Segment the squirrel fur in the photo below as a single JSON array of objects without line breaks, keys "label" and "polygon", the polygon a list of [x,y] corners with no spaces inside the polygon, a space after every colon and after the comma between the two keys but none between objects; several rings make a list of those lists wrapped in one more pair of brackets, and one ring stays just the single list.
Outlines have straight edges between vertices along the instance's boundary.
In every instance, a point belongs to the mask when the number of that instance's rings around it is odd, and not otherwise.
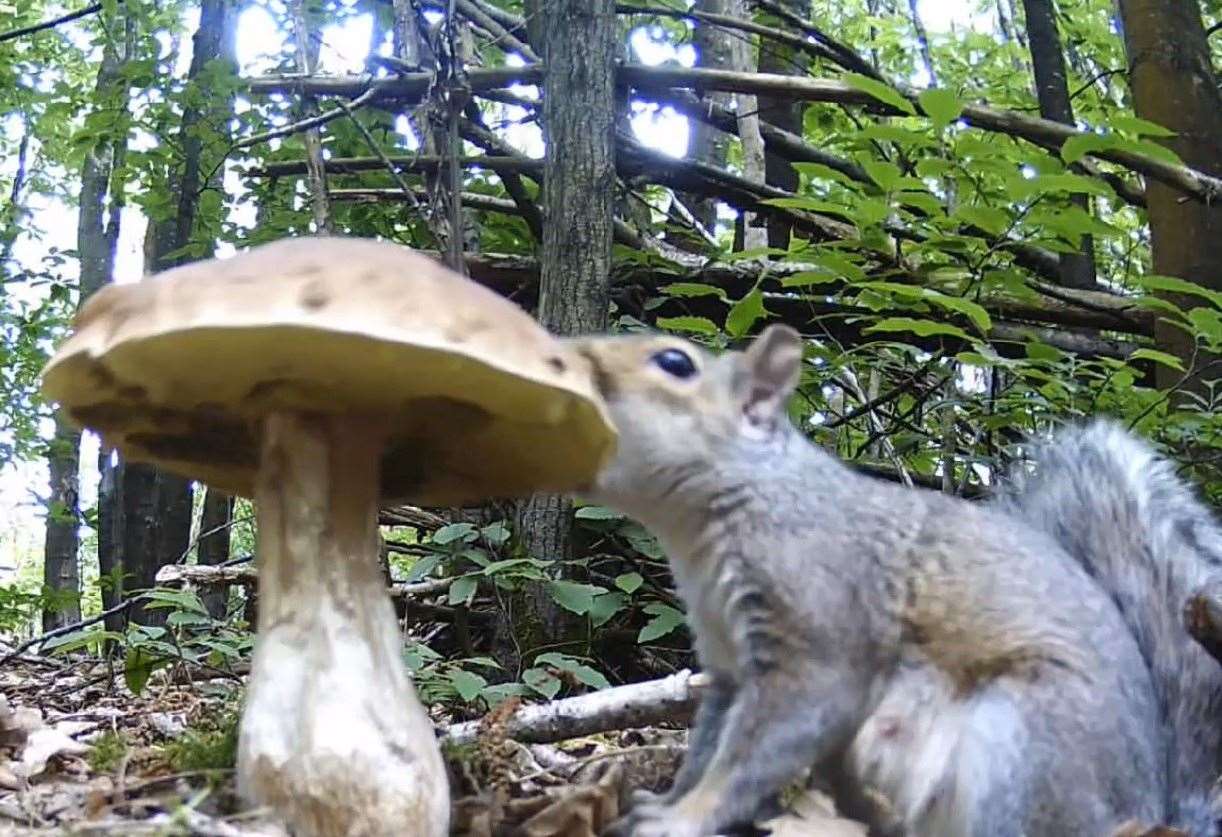
[{"label": "squirrel fur", "polygon": [[1039,469],[987,504],[901,487],[856,473],[806,439],[788,418],[786,406],[800,376],[804,344],[794,329],[771,325],[744,351],[714,355],[686,341],[663,334],[574,338],[620,434],[616,453],[582,495],[635,518],[655,533],[665,550],[693,633],[696,656],[712,682],[697,708],[684,765],[666,795],[643,795],[612,833],[646,837],[710,835],[751,823],[773,807],[779,792],[811,768],[833,788],[842,812],[870,823],[874,833],[925,836],[1115,835],[1135,825],[1174,825],[1195,836],[1215,833],[1208,791],[1218,773],[1222,668],[1191,639],[1179,620],[1184,598],[1222,564],[1222,536],[1201,502],[1144,444],[1107,423],[1067,432],[1042,450]]}]

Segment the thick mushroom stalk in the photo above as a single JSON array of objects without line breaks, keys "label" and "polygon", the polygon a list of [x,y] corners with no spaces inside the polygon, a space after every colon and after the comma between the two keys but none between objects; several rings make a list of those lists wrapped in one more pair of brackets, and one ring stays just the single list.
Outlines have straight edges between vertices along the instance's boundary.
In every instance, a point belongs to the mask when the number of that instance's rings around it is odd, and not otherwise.
[{"label": "thick mushroom stalk", "polygon": [[447,833],[449,813],[447,779],[430,723],[409,682],[404,666],[394,611],[377,564],[377,527],[380,460],[387,429],[384,422],[339,416],[308,416],[281,412],[264,418],[260,464],[256,478],[260,574],[258,634],[239,739],[238,785],[250,802],[272,807],[299,834],[315,837],[388,837],[393,834],[432,837]]}]

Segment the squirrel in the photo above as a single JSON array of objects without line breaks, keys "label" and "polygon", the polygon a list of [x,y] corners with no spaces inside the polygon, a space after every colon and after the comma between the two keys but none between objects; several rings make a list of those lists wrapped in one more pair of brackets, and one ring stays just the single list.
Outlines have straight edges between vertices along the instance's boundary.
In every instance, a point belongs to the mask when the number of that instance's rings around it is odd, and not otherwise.
[{"label": "squirrel", "polygon": [[789,418],[787,405],[802,372],[803,338],[789,326],[771,325],[744,351],[710,352],[680,338],[657,334],[569,337],[605,401],[619,437],[615,454],[579,496],[635,518],[660,538],[687,614],[698,662],[711,678],[694,715],[687,756],[668,793],[637,792],[633,807],[608,833],[641,837],[696,837],[749,825],[776,807],[780,792],[810,769],[831,786],[841,812],[870,824],[873,833],[937,837],[1125,834],[1171,824],[1195,836],[1217,833],[1209,791],[1222,763],[1222,669],[1177,621],[1187,594],[1220,572],[1222,535],[1205,506],[1145,444],[1107,422],[1068,432],[1042,451],[1039,470],[985,503],[892,484],[855,472],[806,438]]}]

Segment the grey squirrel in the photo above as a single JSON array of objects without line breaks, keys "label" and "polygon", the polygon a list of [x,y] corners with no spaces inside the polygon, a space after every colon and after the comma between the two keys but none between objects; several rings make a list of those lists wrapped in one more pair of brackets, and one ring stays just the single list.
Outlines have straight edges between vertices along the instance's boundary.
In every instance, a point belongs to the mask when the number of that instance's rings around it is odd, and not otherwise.
[{"label": "grey squirrel", "polygon": [[620,434],[617,452],[582,495],[635,518],[657,535],[667,554],[693,633],[697,659],[712,681],[697,710],[684,764],[666,795],[643,795],[611,833],[651,837],[695,837],[750,823],[773,806],[778,793],[810,767],[830,784],[843,813],[870,823],[874,833],[937,837],[1137,834],[1143,827],[1174,825],[1193,835],[1216,834],[1210,790],[1222,764],[1222,667],[1189,637],[1179,618],[1186,595],[1222,570],[1222,536],[1203,504],[1146,445],[1106,422],[1063,433],[1040,453],[1038,471],[984,504],[894,485],[858,474],[806,439],[788,418],[786,406],[800,376],[804,344],[795,330],[779,325],[767,327],[746,351],[713,355],[687,341],[662,334],[574,338]]}]

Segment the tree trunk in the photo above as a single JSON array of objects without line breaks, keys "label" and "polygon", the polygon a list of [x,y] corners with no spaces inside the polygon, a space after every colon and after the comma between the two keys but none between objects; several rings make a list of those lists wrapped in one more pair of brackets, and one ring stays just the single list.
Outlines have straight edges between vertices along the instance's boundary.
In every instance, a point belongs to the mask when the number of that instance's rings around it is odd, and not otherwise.
[{"label": "tree trunk", "polygon": [[[319,234],[334,234],[334,228],[328,195],[320,129],[311,127],[302,133],[308,172],[307,178],[310,203],[315,230]],[[308,75],[313,74],[320,46],[309,38],[312,31],[304,0],[293,0],[289,3],[294,38],[296,62],[299,72]],[[313,109],[308,97],[302,96],[299,111],[295,116],[299,119],[308,116]],[[205,29],[201,19],[201,32]]]},{"label": "tree trunk", "polygon": [[[724,28],[704,22],[696,22],[694,40],[697,51],[697,67],[714,70],[733,70],[734,47],[733,42],[734,33]],[[691,119],[690,124],[690,146],[689,155],[692,159],[720,168],[725,168],[730,140],[727,135],[701,120]],[[714,232],[717,219],[717,202],[715,198],[690,195],[684,199],[695,217],[708,231]],[[695,6],[697,10],[718,14],[726,14],[727,0],[698,0]],[[707,99],[725,108],[733,108],[733,93],[708,93]]]},{"label": "tree trunk", "polygon": [[[734,98],[738,119],[738,130],[742,153],[743,176],[756,183],[765,183],[767,178],[765,146],[760,131],[760,98],[753,94],[735,93]],[[742,211],[738,220],[740,234],[736,236],[736,244],[746,251],[762,248],[768,245],[769,231],[766,225],[766,217],[757,213]],[[752,38],[742,33],[734,33],[739,36],[732,39],[732,69],[741,72],[755,72],[758,66]],[[726,0],[726,13],[741,18],[748,17],[744,0]]]},{"label": "tree trunk", "polygon": [[[1056,20],[1053,0],[1024,0],[1029,47],[1033,66],[1040,111],[1043,117],[1069,125],[1074,125],[1074,116],[1068,88],[1066,67]],[[1061,283],[1067,287],[1090,289],[1096,286],[1096,270],[1093,252],[1093,237],[1088,234],[1081,237],[1081,253],[1065,253],[1060,255]],[[1071,202],[1087,213],[1091,212],[1091,202],[1088,195],[1081,194],[1070,197]]]},{"label": "tree trunk", "polygon": [[[232,100],[210,97],[210,91],[200,85],[184,107],[182,119],[182,156],[176,168],[167,174],[167,189],[179,197],[175,215],[150,226],[146,243],[149,272],[158,272],[213,253],[213,235],[196,233],[199,197],[207,185],[204,173],[214,171],[228,148],[227,124],[232,112]],[[142,464],[122,463],[117,477],[124,506],[124,526],[118,537],[125,566],[137,590],[153,586],[156,572],[162,565],[180,560],[189,548],[192,511],[191,481]],[[222,58],[234,72],[233,19],[236,8],[233,0],[205,0],[201,5],[200,25],[194,37],[192,61],[188,71],[188,85],[193,88],[207,65]],[[146,611],[138,607],[131,610],[130,619],[145,624],[162,622],[165,610]]]},{"label": "tree trunk", "polygon": [[[806,106],[790,97],[759,95],[758,100],[759,116],[763,121],[800,136],[803,132],[803,120]],[[799,51],[792,47],[772,42],[761,41],[758,68],[759,72],[789,75],[806,75],[808,62]],[[765,183],[795,193],[799,184],[798,174],[789,161],[774,152],[767,152],[765,156]],[[771,216],[766,223],[768,247],[788,249],[793,225],[781,216]],[[810,18],[811,0],[780,0],[781,4],[804,19]],[[779,21],[765,20],[765,23],[783,28]]]},{"label": "tree trunk", "polygon": [[[543,197],[546,219],[542,249],[539,316],[541,323],[556,334],[572,334],[605,330],[608,318],[615,175],[614,144],[615,97],[614,72],[617,47],[617,24],[612,0],[554,0],[548,7],[549,26],[544,37],[546,74],[543,89],[543,129],[546,151]],[[570,556],[571,504],[566,498],[550,496],[535,496],[519,507],[518,532],[521,544],[530,555],[550,561]],[[514,650],[570,640],[575,629],[570,614],[556,605],[544,587],[536,586],[526,594],[538,629],[519,640]]]},{"label": "tree trunk", "polygon": [[[79,550],[79,460],[80,434],[70,429],[61,413],[55,416],[55,436],[48,453],[51,487],[45,539],[46,583],[54,590],[63,591],[74,604],[60,614],[44,613],[44,627],[48,629],[80,619]],[[123,202],[123,193],[110,193],[111,175],[116,165],[121,165],[126,151],[126,125],[121,123],[110,137],[104,138],[89,150],[82,165],[78,217],[77,246],[79,257],[79,305],[110,279],[113,268]],[[125,37],[106,40],[96,82],[94,100],[98,109],[121,114],[127,110],[130,91],[121,74],[134,46],[135,31],[133,18],[118,9]],[[119,512],[111,493],[98,492],[99,545],[98,552],[104,608],[119,602],[119,590],[106,582],[122,565],[108,536]],[[106,619],[106,627],[115,631],[122,627],[122,615]]]},{"label": "tree trunk", "polygon": [[80,433],[66,419],[60,410],[55,412],[55,434],[48,447],[47,459],[50,477],[50,489],[45,531],[44,583],[55,595],[52,605],[43,612],[43,630],[51,630],[81,619],[79,556],[79,536],[80,516],[78,499],[79,481],[78,476]]},{"label": "tree trunk", "polygon": [[[1193,0],[1120,0],[1135,113],[1176,133],[1164,141],[1187,165],[1215,176],[1222,175],[1222,96],[1218,90],[1198,4]],[[1155,273],[1187,279],[1222,291],[1222,206],[1187,200],[1176,190],[1147,177],[1146,192]],[[1192,337],[1162,317],[1156,322],[1155,336],[1158,347],[1179,357],[1187,368],[1200,373],[1189,386],[1202,391],[1206,381],[1219,377],[1215,357],[1195,356]],[[1176,387],[1182,374],[1159,363],[1156,371],[1159,387]],[[1188,298],[1168,295],[1172,302],[1186,309],[1200,304]]]},{"label": "tree trunk", "polygon": [[[198,553],[198,563],[208,565],[217,565],[228,561],[230,556],[230,532],[234,503],[233,497],[208,487],[205,495],[201,519]],[[212,617],[216,619],[225,618],[228,595],[228,588],[222,584],[201,592],[200,597]]]}]

